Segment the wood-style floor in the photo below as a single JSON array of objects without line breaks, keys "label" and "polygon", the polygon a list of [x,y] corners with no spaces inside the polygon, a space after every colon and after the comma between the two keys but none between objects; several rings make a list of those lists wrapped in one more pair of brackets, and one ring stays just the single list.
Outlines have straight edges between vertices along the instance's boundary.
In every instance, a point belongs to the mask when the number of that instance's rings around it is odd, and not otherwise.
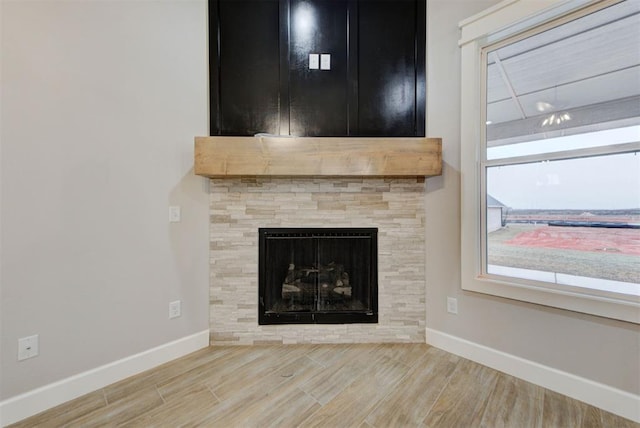
[{"label": "wood-style floor", "polygon": [[429,346],[416,344],[312,345],[229,347],[211,347],[109,386],[20,422],[14,427],[90,427],[99,426],[154,427],[202,426],[209,427],[434,427],[636,427],[640,425],[588,405]]}]

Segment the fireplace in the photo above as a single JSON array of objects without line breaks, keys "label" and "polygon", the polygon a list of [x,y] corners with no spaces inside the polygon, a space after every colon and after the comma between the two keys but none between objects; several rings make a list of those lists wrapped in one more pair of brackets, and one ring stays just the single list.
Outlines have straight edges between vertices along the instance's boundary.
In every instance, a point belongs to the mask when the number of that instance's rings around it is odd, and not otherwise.
[{"label": "fireplace", "polygon": [[377,251],[377,228],[259,228],[259,306],[258,320],[260,325],[273,324],[323,324],[378,323]]},{"label": "fireplace", "polygon": [[[244,177],[240,178],[215,178],[210,181],[210,250],[211,270],[210,293],[210,325],[211,343],[217,345],[299,344],[328,343],[371,343],[402,342],[425,343],[425,211],[424,207],[425,183],[423,178],[297,177]],[[260,265],[265,265],[265,258],[259,261],[259,228],[309,228],[328,228],[377,227],[376,251],[371,251],[377,260],[377,269],[373,271],[378,292],[373,294],[372,310],[377,308],[377,323],[319,324],[260,324],[260,303],[258,298]],[[280,296],[290,261],[285,259],[279,290]],[[356,272],[344,261],[328,260],[343,265],[352,280]],[[298,265],[314,263],[302,261]],[[277,264],[270,262],[271,270]]]}]

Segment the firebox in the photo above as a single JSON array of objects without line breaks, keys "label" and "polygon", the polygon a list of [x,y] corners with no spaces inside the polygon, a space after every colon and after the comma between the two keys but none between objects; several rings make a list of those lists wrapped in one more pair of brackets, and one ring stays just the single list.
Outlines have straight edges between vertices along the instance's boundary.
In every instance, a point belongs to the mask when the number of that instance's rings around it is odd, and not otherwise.
[{"label": "firebox", "polygon": [[259,324],[296,324],[378,323],[377,283],[377,228],[259,228]]}]

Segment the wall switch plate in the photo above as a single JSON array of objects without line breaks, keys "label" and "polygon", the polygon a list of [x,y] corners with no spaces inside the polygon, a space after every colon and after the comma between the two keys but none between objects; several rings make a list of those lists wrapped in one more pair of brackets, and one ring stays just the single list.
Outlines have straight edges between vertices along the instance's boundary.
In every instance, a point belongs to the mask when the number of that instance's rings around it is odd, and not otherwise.
[{"label": "wall switch plate", "polygon": [[176,318],[180,316],[181,316],[181,302],[180,300],[176,300],[169,303],[169,319]]},{"label": "wall switch plate", "polygon": [[452,297],[448,297],[447,300],[447,312],[454,314],[458,314],[458,310],[457,299]]},{"label": "wall switch plate", "polygon": [[181,221],[181,210],[180,206],[169,206],[169,222],[173,222],[172,223]]},{"label": "wall switch plate", "polygon": [[323,70],[330,70],[331,68],[331,55],[329,54],[321,54],[320,57],[320,69]]},{"label": "wall switch plate", "polygon": [[21,361],[30,358],[36,357],[39,353],[39,335],[34,335],[18,339],[18,361]]},{"label": "wall switch plate", "polygon": [[319,69],[319,54],[309,54],[309,69]]}]

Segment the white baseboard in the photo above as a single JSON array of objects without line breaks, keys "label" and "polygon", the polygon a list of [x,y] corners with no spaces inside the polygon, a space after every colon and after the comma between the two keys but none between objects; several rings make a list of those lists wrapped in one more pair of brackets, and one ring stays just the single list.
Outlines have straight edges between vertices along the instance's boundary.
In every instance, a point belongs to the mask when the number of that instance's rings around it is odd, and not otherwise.
[{"label": "white baseboard", "polygon": [[0,426],[8,425],[34,415],[48,409],[131,376],[165,363],[172,360],[209,346],[209,331],[205,330],[122,359],[44,386],[0,402]]},{"label": "white baseboard", "polygon": [[589,404],[609,412],[640,423],[640,396],[534,362],[509,354],[454,336],[435,330],[426,328],[426,342],[430,345],[540,386]]}]

